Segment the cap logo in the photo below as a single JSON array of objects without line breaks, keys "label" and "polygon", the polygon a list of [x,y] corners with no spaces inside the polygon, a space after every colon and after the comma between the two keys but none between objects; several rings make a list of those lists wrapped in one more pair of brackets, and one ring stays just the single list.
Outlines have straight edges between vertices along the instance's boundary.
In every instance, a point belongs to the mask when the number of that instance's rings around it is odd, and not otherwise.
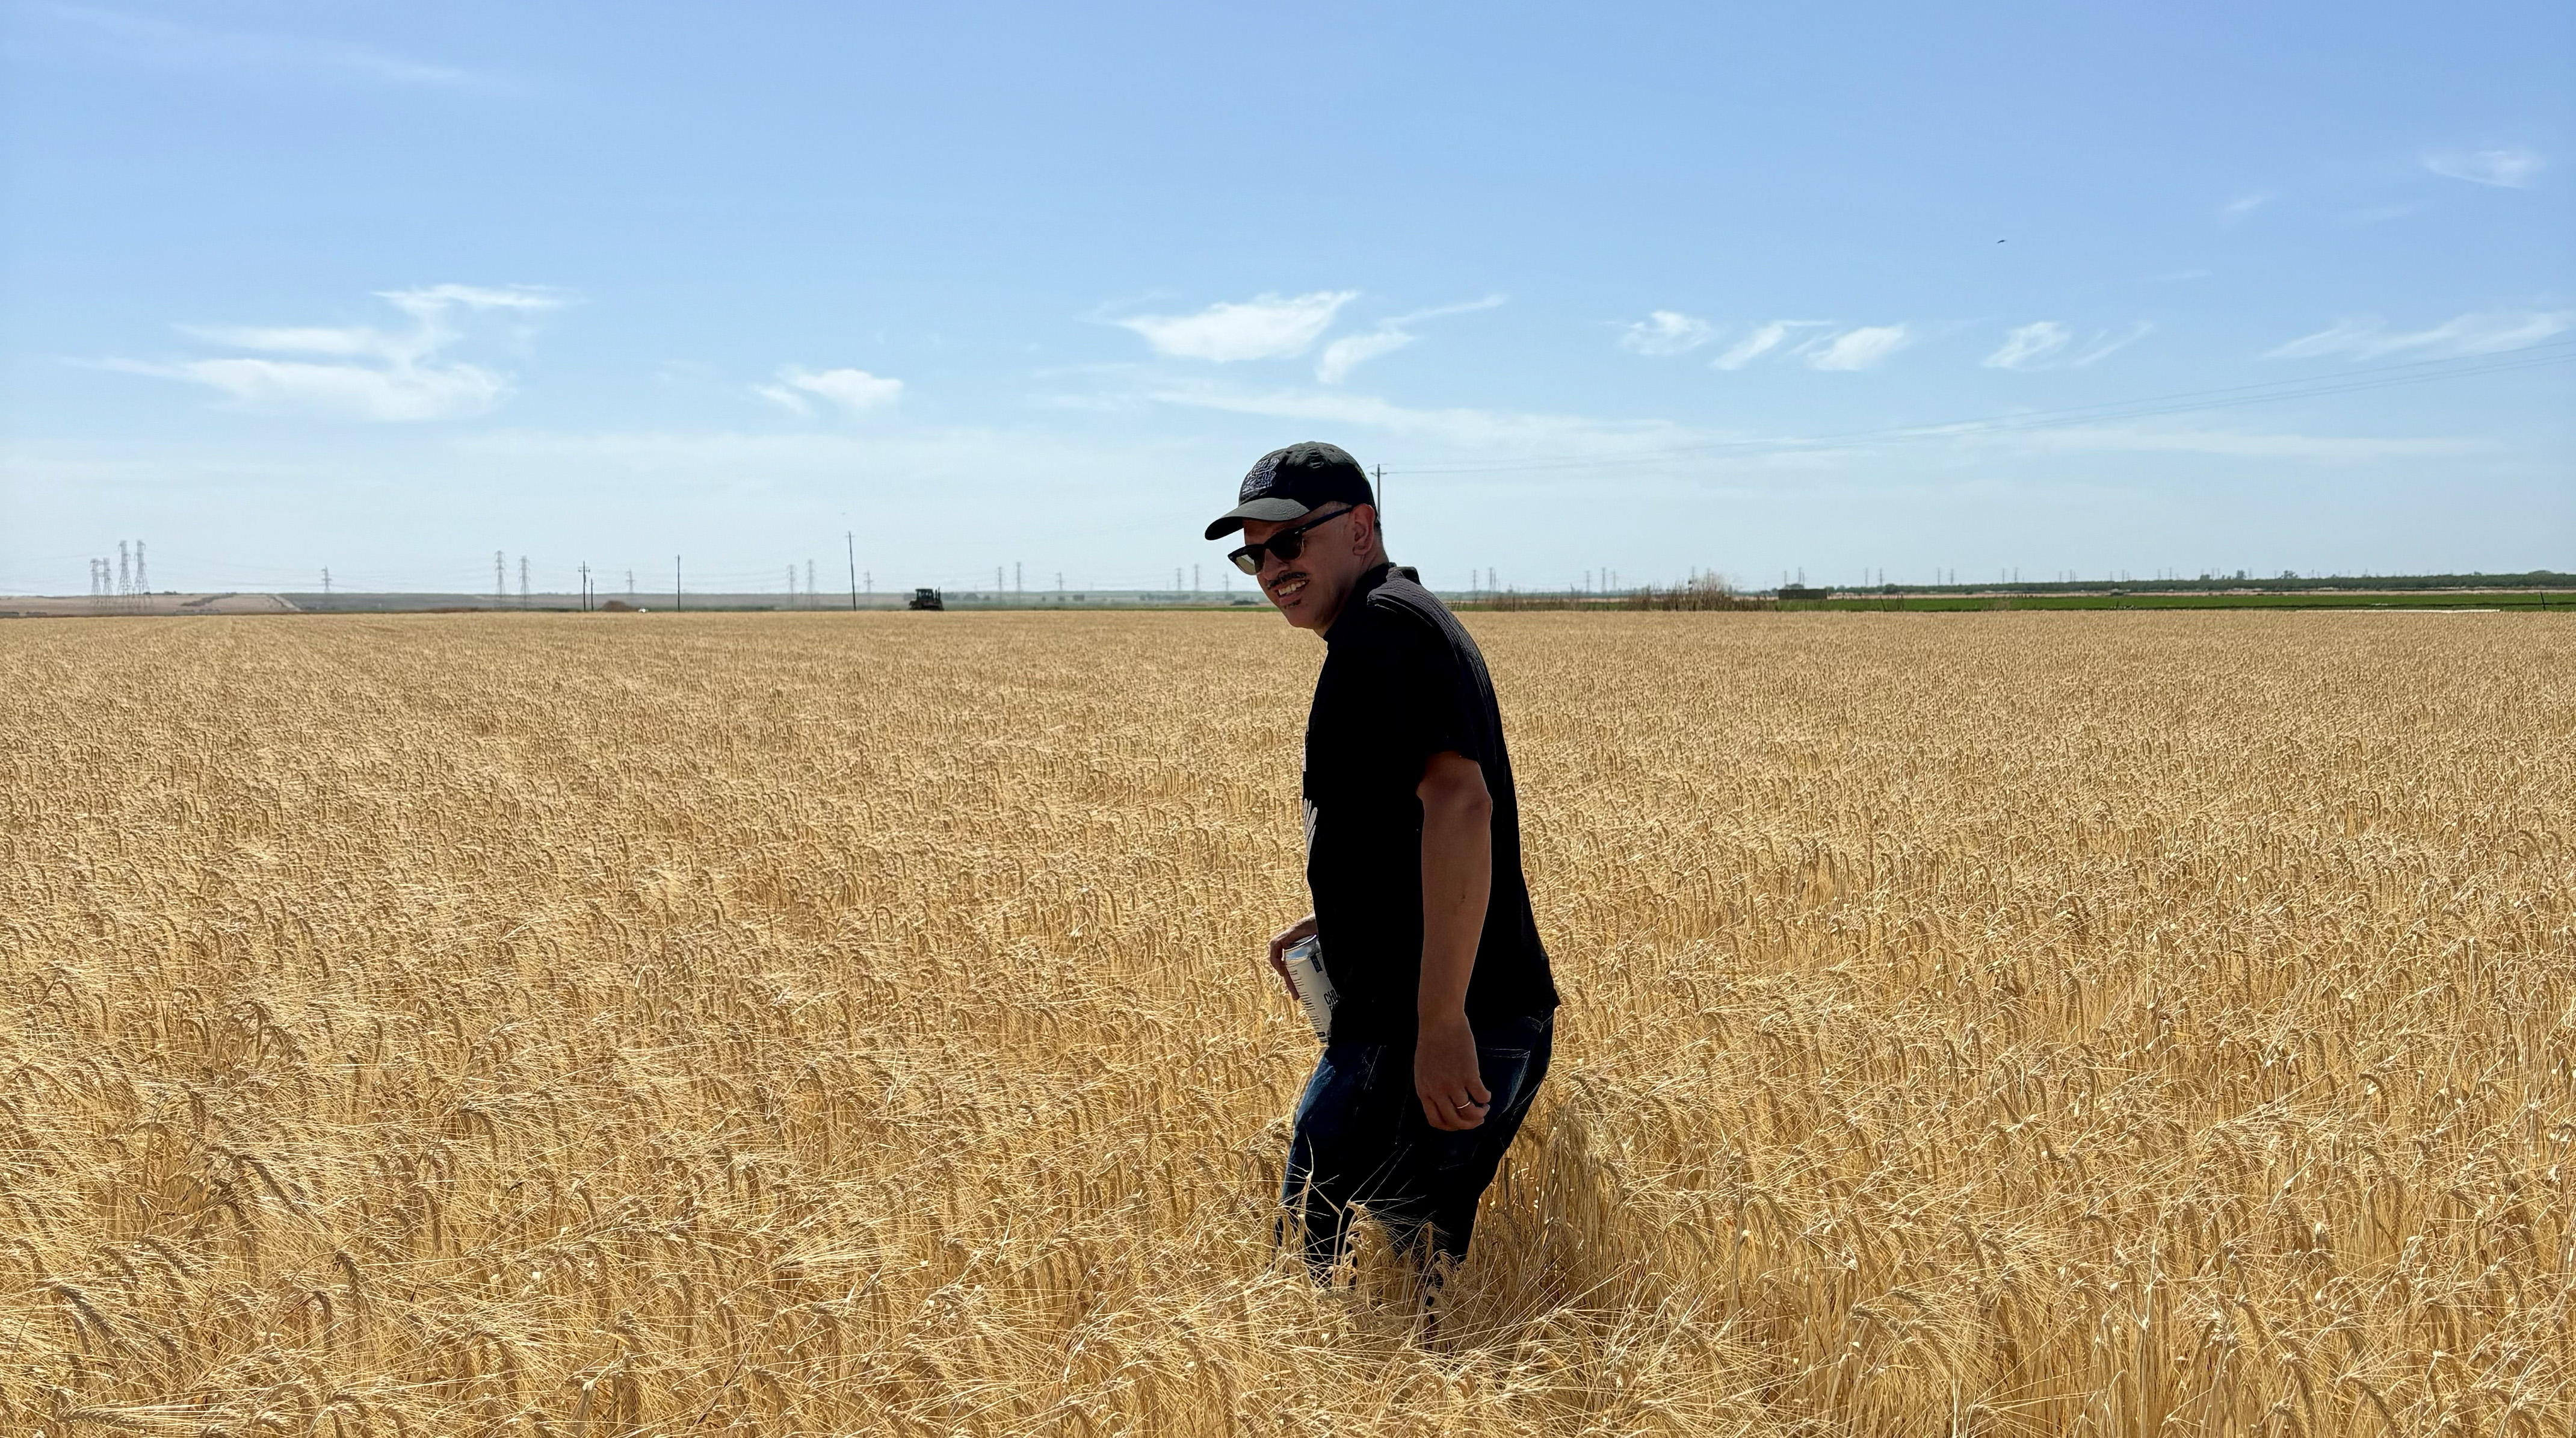
[{"label": "cap logo", "polygon": [[1241,485],[1238,497],[1239,501],[1247,501],[1264,496],[1270,491],[1281,456],[1279,451],[1262,457],[1247,474]]}]

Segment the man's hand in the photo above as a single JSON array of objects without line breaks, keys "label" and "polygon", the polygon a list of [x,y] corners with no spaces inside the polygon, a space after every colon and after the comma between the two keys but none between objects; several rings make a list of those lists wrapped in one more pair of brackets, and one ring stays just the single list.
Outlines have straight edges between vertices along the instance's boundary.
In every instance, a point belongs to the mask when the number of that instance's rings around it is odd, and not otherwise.
[{"label": "man's hand", "polygon": [[1293,1002],[1299,999],[1290,977],[1284,954],[1289,947],[1317,933],[1318,927],[1316,916],[1310,913],[1277,934],[1269,942],[1268,955],[1270,965],[1279,977],[1285,991]]},{"label": "man's hand", "polygon": [[1474,1034],[1462,1012],[1420,1024],[1415,1047],[1414,1066],[1415,1087],[1427,1121],[1435,1128],[1447,1131],[1471,1131],[1484,1121],[1492,1095],[1481,1082]]}]

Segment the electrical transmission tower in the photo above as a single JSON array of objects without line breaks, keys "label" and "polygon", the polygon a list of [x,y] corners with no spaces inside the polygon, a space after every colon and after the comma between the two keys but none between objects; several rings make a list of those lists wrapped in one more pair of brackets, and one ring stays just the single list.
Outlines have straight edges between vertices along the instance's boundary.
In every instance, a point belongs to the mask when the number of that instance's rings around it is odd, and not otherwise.
[{"label": "electrical transmission tower", "polygon": [[506,561],[504,553],[497,549],[494,554],[495,576],[495,585],[494,592],[497,603],[505,603],[507,598]]},{"label": "electrical transmission tower", "polygon": [[118,546],[117,573],[117,592],[119,596],[132,594],[130,564],[127,541],[119,541]]},{"label": "electrical transmission tower", "polygon": [[143,541],[137,540],[134,545],[135,559],[135,591],[139,596],[150,593],[145,563],[145,547]]},{"label": "electrical transmission tower", "polygon": [[817,603],[816,564],[810,557],[805,563],[805,607],[815,607]]},{"label": "electrical transmission tower", "polygon": [[530,604],[529,566],[527,557],[523,554],[519,561],[519,576],[520,608],[527,609]]}]

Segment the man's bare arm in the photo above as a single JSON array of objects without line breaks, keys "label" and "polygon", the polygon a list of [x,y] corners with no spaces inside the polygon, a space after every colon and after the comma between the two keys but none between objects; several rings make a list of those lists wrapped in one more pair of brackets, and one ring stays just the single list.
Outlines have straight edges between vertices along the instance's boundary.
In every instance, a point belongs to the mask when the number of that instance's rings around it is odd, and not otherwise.
[{"label": "man's bare arm", "polygon": [[1268,946],[1269,963],[1282,984],[1283,990],[1292,1002],[1299,1002],[1294,983],[1290,976],[1285,954],[1288,948],[1318,932],[1317,916],[1311,912],[1272,937]]},{"label": "man's bare arm", "polygon": [[1492,889],[1492,801],[1480,765],[1455,751],[1445,751],[1429,758],[1417,792],[1422,804],[1421,874],[1424,912],[1415,1068],[1417,1095],[1432,1127],[1454,1131],[1473,1129],[1482,1123],[1491,1094],[1481,1082],[1472,1030],[1463,1011]]}]

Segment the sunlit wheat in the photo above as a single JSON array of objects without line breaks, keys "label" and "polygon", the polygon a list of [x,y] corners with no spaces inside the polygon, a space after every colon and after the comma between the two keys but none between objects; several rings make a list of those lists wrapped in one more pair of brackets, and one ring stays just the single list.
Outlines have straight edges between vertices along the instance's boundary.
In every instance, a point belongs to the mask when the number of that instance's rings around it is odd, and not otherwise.
[{"label": "sunlit wheat", "polygon": [[1312,1035],[1256,964],[1260,937],[1301,910],[1295,751],[1318,647],[1264,615],[465,616],[16,622],[0,641],[0,1431],[12,1434],[1422,1433],[2568,1434],[2576,1392],[2576,627],[2544,615],[1525,615],[1475,615],[1513,726],[1539,917],[1567,993],[1555,1076],[1495,1192],[1451,1314],[1426,1334],[1380,1246],[1332,1293],[1273,1254],[1268,1210]]}]

